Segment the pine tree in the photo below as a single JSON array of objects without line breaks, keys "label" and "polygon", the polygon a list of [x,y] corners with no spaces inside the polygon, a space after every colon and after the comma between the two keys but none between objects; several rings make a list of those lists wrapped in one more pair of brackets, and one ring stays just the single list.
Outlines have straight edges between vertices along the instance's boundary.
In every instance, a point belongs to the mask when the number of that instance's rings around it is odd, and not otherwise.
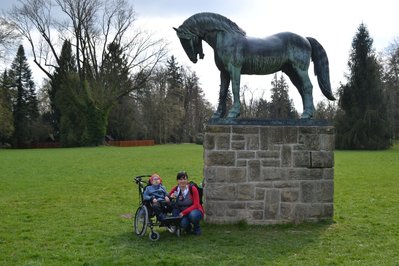
[{"label": "pine tree", "polygon": [[359,26],[352,43],[352,48],[348,63],[350,73],[347,78],[347,83],[341,85],[339,92],[340,97],[339,102],[339,110],[336,120],[336,131],[337,129],[336,144],[337,148],[346,149],[383,149],[389,147],[390,143],[389,125],[387,117],[387,104],[383,96],[382,89],[382,83],[381,68],[372,47],[373,41],[369,34],[367,27],[363,23]]},{"label": "pine tree", "polygon": [[32,79],[32,73],[29,67],[22,44],[18,50],[9,72],[12,82],[12,86],[16,93],[16,99],[13,107],[14,125],[15,130],[13,137],[13,142],[14,146],[19,147],[24,146],[32,142],[32,133],[33,125],[39,117],[38,106],[35,90],[35,85]]},{"label": "pine tree", "polygon": [[123,91],[127,91],[124,95],[120,96],[117,101],[114,100],[109,104],[110,108],[109,116],[107,118],[107,134],[117,139],[122,140],[132,137],[134,135],[133,131],[137,121],[135,121],[137,113],[135,112],[136,108],[134,99],[127,93],[131,90],[132,83],[129,77],[129,69],[126,57],[119,45],[115,43],[111,43],[108,47],[108,52],[105,57],[101,70],[101,78],[103,81],[104,88],[103,97],[110,99],[113,99],[116,91],[118,90]]},{"label": "pine tree", "polygon": [[272,85],[272,92],[270,106],[269,105],[270,111],[270,118],[275,119],[293,119],[297,117],[296,111],[295,111],[292,100],[288,97],[288,85],[285,80],[282,74],[279,80],[276,72],[271,83]]},{"label": "pine tree", "polygon": [[184,113],[186,108],[184,100],[185,100],[185,93],[183,83],[183,74],[182,67],[179,65],[174,56],[171,56],[171,58],[167,60],[167,90],[165,102],[166,120],[166,135],[169,142],[179,143],[183,140],[183,136],[186,134],[184,126]]},{"label": "pine tree", "polygon": [[0,147],[2,143],[8,142],[14,131],[14,127],[12,107],[12,97],[10,89],[10,82],[7,71],[5,71],[1,77],[0,82]]},{"label": "pine tree", "polygon": [[55,68],[55,71],[50,82],[50,89],[48,92],[50,101],[51,109],[50,118],[50,122],[53,128],[53,133],[56,140],[59,140],[60,136],[60,124],[61,116],[60,107],[57,103],[56,98],[57,93],[60,89],[60,87],[65,81],[68,77],[69,73],[77,73],[75,59],[72,53],[72,49],[70,40],[64,41],[59,59],[59,66]]}]

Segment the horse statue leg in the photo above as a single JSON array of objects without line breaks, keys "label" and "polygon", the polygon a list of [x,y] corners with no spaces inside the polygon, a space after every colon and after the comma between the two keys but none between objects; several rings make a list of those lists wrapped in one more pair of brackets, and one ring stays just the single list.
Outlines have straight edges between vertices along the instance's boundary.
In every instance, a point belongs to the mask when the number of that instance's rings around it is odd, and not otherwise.
[{"label": "horse statue leg", "polygon": [[230,81],[230,77],[228,73],[223,71],[221,71],[220,74],[220,78],[221,82],[220,86],[219,99],[218,107],[215,113],[213,114],[212,118],[220,118],[225,116],[226,112],[227,95]]},{"label": "horse statue leg", "polygon": [[240,105],[241,107],[240,100],[240,82],[241,68],[239,67],[229,65],[229,71],[231,78],[233,97],[233,104],[227,116],[228,119],[237,118],[240,114]]},{"label": "horse statue leg", "polygon": [[288,75],[291,81],[298,90],[302,98],[303,108],[303,112],[300,119],[308,119],[313,117],[314,112],[315,108],[314,108],[312,91],[313,87],[310,80],[308,75],[308,71],[303,70],[296,67],[291,67],[282,71]]}]

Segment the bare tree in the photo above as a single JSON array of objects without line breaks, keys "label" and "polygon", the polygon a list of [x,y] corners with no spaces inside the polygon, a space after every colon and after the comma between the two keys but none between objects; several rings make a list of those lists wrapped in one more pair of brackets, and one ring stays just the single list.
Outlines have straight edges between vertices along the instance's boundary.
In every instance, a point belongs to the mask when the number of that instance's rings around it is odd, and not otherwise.
[{"label": "bare tree", "polygon": [[11,49],[16,47],[20,38],[20,36],[15,25],[11,23],[4,18],[0,16],[0,59],[4,59],[6,57],[7,51],[11,50]]},{"label": "bare tree", "polygon": [[35,63],[51,80],[53,71],[58,66],[59,60],[58,53],[64,40],[69,39],[74,46],[74,52],[77,59],[78,72],[81,80],[88,79],[97,79],[101,73],[102,63],[108,52],[107,48],[109,44],[113,43],[121,47],[128,57],[128,63],[132,76],[132,85],[128,88],[113,88],[113,98],[116,99],[140,87],[147,80],[155,66],[166,56],[166,43],[162,40],[154,40],[150,34],[134,28],[135,16],[133,8],[124,0],[112,0],[108,1],[94,0],[20,0],[18,6],[14,6],[9,15],[11,20],[17,27],[20,33],[29,41]]}]

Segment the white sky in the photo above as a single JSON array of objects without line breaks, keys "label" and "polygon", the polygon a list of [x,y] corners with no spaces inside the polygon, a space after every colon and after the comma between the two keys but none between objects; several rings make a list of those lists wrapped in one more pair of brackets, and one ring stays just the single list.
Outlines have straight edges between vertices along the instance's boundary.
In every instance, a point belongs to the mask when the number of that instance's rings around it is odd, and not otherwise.
[{"label": "white sky", "polygon": [[[247,36],[264,37],[281,31],[290,31],[300,35],[314,37],[322,44],[326,51],[330,62],[330,76],[332,88],[335,92],[341,82],[346,82],[344,75],[347,70],[347,63],[352,40],[360,23],[365,23],[374,42],[374,47],[378,52],[389,46],[399,35],[399,0],[329,0],[325,1],[315,0],[190,0],[129,0],[133,5],[137,14],[137,26],[141,26],[150,31],[158,38],[164,38],[169,44],[170,55],[174,54],[179,63],[187,66],[197,73],[206,97],[213,105],[217,104],[220,83],[219,72],[214,63],[213,56],[213,50],[205,42],[203,45],[205,58],[194,64],[187,58],[172,27],[179,27],[185,19],[196,13],[203,12],[214,12],[226,16],[247,32]],[[241,86],[246,85],[254,91],[255,95],[270,96],[270,83],[272,75],[266,76],[253,76],[243,75],[241,81]],[[308,71],[313,83],[314,103],[324,99],[313,73],[313,63]],[[289,93],[298,111],[302,113],[302,105],[299,94],[296,89],[287,78],[290,89]],[[0,0],[0,9],[8,8],[17,1]]]}]

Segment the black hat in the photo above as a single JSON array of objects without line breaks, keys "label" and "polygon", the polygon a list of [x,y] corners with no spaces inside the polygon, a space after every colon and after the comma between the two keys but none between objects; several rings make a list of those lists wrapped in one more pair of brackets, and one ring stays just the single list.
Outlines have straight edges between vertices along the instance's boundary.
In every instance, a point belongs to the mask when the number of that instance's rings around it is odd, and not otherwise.
[{"label": "black hat", "polygon": [[177,173],[177,178],[176,179],[178,180],[185,177],[188,179],[188,176],[186,172],[185,171],[181,171]]}]

